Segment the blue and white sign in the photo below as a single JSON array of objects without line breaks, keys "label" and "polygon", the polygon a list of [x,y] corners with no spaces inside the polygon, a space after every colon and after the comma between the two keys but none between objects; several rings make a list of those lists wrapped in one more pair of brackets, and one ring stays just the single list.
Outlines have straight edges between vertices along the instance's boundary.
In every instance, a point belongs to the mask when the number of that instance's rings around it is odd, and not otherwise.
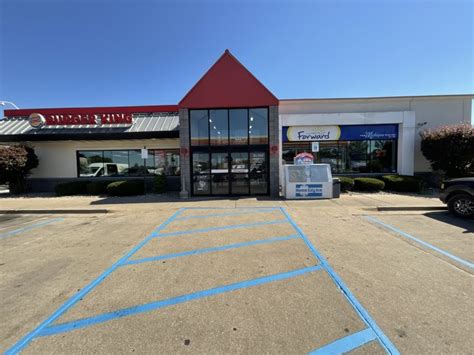
[{"label": "blue and white sign", "polygon": [[389,140],[398,138],[398,124],[387,124],[385,125],[351,125],[341,126],[341,133],[340,140]]},{"label": "blue and white sign", "polygon": [[322,197],[322,192],[323,194],[322,188],[322,184],[296,184],[296,188],[295,193],[296,191],[296,197]]},{"label": "blue and white sign", "polygon": [[343,140],[347,141],[366,140],[390,140],[398,138],[398,124],[382,124],[380,125],[346,125],[336,126],[332,125],[328,126],[284,126],[282,134],[283,142],[302,141],[334,141]]}]

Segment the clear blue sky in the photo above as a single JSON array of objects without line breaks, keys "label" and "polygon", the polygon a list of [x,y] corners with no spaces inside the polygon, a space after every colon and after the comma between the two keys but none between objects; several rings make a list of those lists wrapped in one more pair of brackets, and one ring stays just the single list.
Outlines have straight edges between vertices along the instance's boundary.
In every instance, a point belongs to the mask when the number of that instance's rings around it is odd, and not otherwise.
[{"label": "clear blue sky", "polygon": [[1,39],[0,99],[13,101],[22,108],[162,104],[176,104],[202,75],[227,48],[279,98],[380,96],[473,93],[473,2],[456,0],[434,1],[400,0],[348,1],[257,1],[187,1],[55,0],[0,0]]}]

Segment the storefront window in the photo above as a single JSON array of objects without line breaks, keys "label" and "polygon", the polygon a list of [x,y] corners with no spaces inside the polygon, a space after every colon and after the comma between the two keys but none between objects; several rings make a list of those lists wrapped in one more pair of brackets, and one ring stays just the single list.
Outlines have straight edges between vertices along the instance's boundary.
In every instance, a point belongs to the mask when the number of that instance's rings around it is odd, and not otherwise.
[{"label": "storefront window", "polygon": [[219,195],[228,193],[229,184],[228,169],[228,158],[227,153],[217,152],[211,153],[211,163],[212,183],[211,181],[212,194]]},{"label": "storefront window", "polygon": [[396,172],[395,160],[396,162],[396,152],[394,148],[394,141],[380,140],[376,140],[374,141],[370,141],[369,152],[370,161],[368,164],[368,168],[369,172],[377,173],[382,172],[384,173],[389,172]]},{"label": "storefront window", "polygon": [[367,173],[368,155],[368,151],[369,141],[351,141],[349,142],[340,142],[347,144],[343,144],[343,152],[345,152],[344,157],[342,161],[342,170],[348,172],[352,172]]},{"label": "storefront window", "polygon": [[209,113],[210,135],[210,145],[228,145],[228,133],[229,135],[228,126],[228,110],[210,110]]},{"label": "storefront window", "polygon": [[196,146],[209,145],[209,125],[208,110],[191,110],[190,113],[191,137],[191,145]]},{"label": "storefront window", "polygon": [[93,151],[77,151],[78,163],[78,176],[83,177],[132,176],[139,176],[164,174],[171,176],[180,174],[179,167],[179,150],[148,150],[148,159],[144,160],[141,156],[141,150],[115,150]]},{"label": "storefront window", "polygon": [[83,151],[78,153],[78,164],[79,176],[104,176],[104,162],[103,151]]},{"label": "storefront window", "polygon": [[319,152],[311,152],[311,142],[301,142],[283,143],[282,159],[284,164],[293,164],[293,159],[295,155],[303,152],[307,152],[313,154],[315,163],[325,163],[330,164],[332,172],[341,174],[348,173],[392,173],[396,172],[396,140],[362,140],[358,141],[335,141],[319,142]]},{"label": "storefront window", "polygon": [[210,194],[210,169],[209,154],[207,153],[196,152],[192,154],[193,180],[193,193],[196,195],[206,195]]},{"label": "storefront window", "polygon": [[248,110],[246,109],[233,109],[229,111],[229,115],[230,137],[230,145],[241,145],[248,144]]},{"label": "storefront window", "polygon": [[285,165],[286,164],[293,164],[294,158],[297,154],[304,152],[311,152],[311,144],[308,142],[304,142],[300,143],[287,143],[283,144],[283,148],[282,157]]},{"label": "storefront window", "polygon": [[178,151],[160,150],[152,150],[152,157],[154,158],[155,174],[164,174],[170,176],[175,176],[180,175],[180,157]]},{"label": "storefront window", "polygon": [[319,163],[325,163],[330,165],[332,173],[336,173],[341,160],[341,153],[338,146],[338,142],[319,142],[319,152],[312,153],[315,157],[315,161]]},{"label": "storefront window", "polygon": [[252,195],[257,194],[266,194],[268,190],[268,182],[267,165],[266,152],[250,152],[250,192]]},{"label": "storefront window", "polygon": [[[267,167],[268,147],[268,108],[236,108],[229,109],[190,110],[190,123],[192,170],[192,195],[233,195],[268,194],[268,171]],[[205,138],[207,133],[209,139]]]},{"label": "storefront window", "polygon": [[249,109],[249,134],[250,140],[249,144],[268,144],[268,109],[264,108],[259,108],[255,109]]}]

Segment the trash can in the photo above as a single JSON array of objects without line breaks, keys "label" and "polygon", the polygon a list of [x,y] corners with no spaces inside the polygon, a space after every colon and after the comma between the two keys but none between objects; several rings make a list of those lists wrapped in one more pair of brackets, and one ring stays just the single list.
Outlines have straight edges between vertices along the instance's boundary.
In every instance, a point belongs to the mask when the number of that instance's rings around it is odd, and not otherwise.
[{"label": "trash can", "polygon": [[336,178],[333,178],[333,198],[338,198],[340,197],[341,183],[340,179]]}]

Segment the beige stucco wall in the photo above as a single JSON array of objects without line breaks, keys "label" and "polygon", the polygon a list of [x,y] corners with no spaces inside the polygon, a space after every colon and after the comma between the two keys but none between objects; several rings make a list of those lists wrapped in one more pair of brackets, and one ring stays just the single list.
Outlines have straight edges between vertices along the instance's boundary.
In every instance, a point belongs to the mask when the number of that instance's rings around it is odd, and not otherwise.
[{"label": "beige stucco wall", "polygon": [[140,149],[145,146],[149,149],[179,149],[179,139],[145,139],[143,140],[127,140],[81,141],[66,141],[28,142],[29,145],[34,147],[40,161],[38,167],[32,171],[31,178],[66,178],[77,177],[76,150],[96,150],[119,149]]},{"label": "beige stucco wall", "polygon": [[[444,125],[460,123],[471,123],[471,108],[474,95],[450,95],[446,96],[429,96],[407,97],[377,98],[343,99],[317,99],[295,100],[280,100],[280,115],[322,113],[352,113],[413,111],[415,115],[414,172],[423,172],[430,171],[430,167],[429,163],[423,156],[420,149],[420,131],[428,128],[432,128]],[[348,121],[340,124],[350,124]]]}]

